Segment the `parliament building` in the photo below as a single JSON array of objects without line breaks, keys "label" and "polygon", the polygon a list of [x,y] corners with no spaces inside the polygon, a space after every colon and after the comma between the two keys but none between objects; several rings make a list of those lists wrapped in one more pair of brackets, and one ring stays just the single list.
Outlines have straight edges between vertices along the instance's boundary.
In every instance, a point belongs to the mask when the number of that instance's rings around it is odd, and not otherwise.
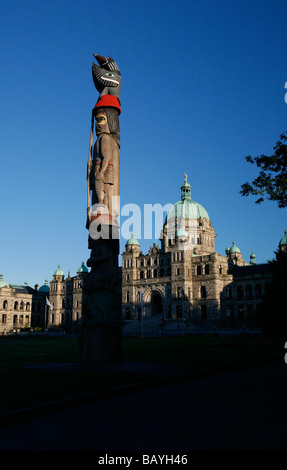
[{"label": "parliament building", "polygon": [[[122,257],[122,304],[123,320],[128,321],[139,320],[142,314],[145,319],[160,313],[164,319],[183,319],[199,324],[230,326],[254,326],[253,316],[257,305],[261,302],[266,285],[271,280],[271,272],[269,263],[256,265],[255,255],[251,253],[249,262],[245,262],[235,241],[223,256],[215,251],[215,231],[206,209],[191,198],[191,188],[186,176],[181,188],[181,199],[172,206],[165,220],[160,240],[160,246],[154,243],[146,254],[142,254],[139,243],[133,236],[127,241]],[[279,244],[282,249],[287,249],[286,230],[285,235]]]},{"label": "parliament building", "polygon": [[[269,263],[257,264],[253,252],[248,262],[244,260],[238,247],[235,242],[225,250],[225,256],[217,253],[215,247],[215,231],[206,209],[191,198],[191,188],[186,176],[181,188],[181,198],[171,208],[167,214],[160,237],[160,245],[154,243],[146,254],[142,253],[139,242],[131,235],[122,254],[122,265],[119,269],[122,280],[122,324],[148,319],[156,315],[163,321],[178,320],[209,326],[254,327],[254,313],[272,276]],[[68,331],[77,331],[82,319],[82,306],[85,301],[82,286],[84,280],[88,273],[88,269],[83,261],[75,276],[66,276],[59,265],[50,283],[46,280],[44,286],[36,287],[9,285],[0,274],[0,333],[23,328],[62,328]],[[279,250],[287,251],[287,229],[278,246]]]}]

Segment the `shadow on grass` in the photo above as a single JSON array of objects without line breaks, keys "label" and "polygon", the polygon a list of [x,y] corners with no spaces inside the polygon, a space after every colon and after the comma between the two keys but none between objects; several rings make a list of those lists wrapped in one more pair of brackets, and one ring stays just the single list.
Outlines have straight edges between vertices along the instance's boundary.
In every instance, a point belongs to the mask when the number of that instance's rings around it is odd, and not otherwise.
[{"label": "shadow on grass", "polygon": [[[284,342],[267,340],[261,337],[253,337],[248,336],[227,338],[209,337],[151,338],[140,339],[136,338],[123,338],[123,363],[136,364],[132,371],[108,367],[78,367],[78,345],[77,338],[67,337],[58,338],[40,337],[23,338],[19,337],[4,338],[0,340],[0,369],[2,381],[0,407],[0,414],[73,397],[90,394],[109,389],[159,378],[161,373],[150,373],[139,364],[162,364],[169,367],[172,373],[181,374],[197,371],[214,371],[227,368],[234,368],[248,366],[275,360],[282,360],[284,353]],[[72,367],[46,367],[50,364],[70,365]]]}]

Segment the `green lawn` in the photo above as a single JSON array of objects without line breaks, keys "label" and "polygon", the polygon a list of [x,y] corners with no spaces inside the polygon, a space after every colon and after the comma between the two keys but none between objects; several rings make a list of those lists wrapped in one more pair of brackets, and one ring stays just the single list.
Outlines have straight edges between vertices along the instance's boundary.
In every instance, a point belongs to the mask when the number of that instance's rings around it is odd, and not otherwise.
[{"label": "green lawn", "polygon": [[[155,377],[140,373],[118,372],[96,372],[93,368],[83,369],[31,369],[26,367],[38,364],[65,363],[78,363],[78,349],[77,338],[65,337],[54,338],[44,337],[23,338],[19,337],[0,338],[0,362],[1,384],[0,414],[7,412],[69,397],[93,392],[149,379]],[[284,342],[263,341],[259,338],[250,340],[246,338],[182,337],[178,338],[156,338],[152,339],[128,338],[123,339],[123,361],[140,363],[145,362],[168,363],[179,372],[188,372],[206,369],[216,369],[224,367],[234,367],[255,364],[259,362],[273,360],[284,360]]]}]

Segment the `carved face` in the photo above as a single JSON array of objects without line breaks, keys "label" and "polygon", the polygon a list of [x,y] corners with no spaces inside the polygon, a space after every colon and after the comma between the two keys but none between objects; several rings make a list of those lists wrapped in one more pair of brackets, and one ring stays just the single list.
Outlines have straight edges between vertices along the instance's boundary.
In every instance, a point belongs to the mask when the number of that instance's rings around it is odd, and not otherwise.
[{"label": "carved face", "polygon": [[98,135],[102,133],[110,133],[110,131],[108,123],[106,114],[104,110],[103,109],[99,109],[97,112],[96,117],[96,135]]}]

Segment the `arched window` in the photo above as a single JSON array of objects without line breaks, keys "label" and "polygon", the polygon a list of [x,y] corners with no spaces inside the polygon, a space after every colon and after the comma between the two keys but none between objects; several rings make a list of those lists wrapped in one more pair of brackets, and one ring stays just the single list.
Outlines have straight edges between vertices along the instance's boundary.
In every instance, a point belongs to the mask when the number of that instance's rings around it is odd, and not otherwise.
[{"label": "arched window", "polygon": [[239,298],[243,298],[243,288],[240,284],[238,287],[237,285],[237,297]]},{"label": "arched window", "polygon": [[255,293],[256,297],[260,297],[262,294],[262,289],[261,285],[257,284],[255,287]]},{"label": "arched window", "polygon": [[231,286],[227,286],[226,289],[226,297],[228,298],[232,298],[232,291]]},{"label": "arched window", "polygon": [[207,296],[207,294],[205,286],[201,286],[201,298],[206,298]]},{"label": "arched window", "polygon": [[31,303],[27,302],[26,307],[26,311],[29,311],[30,309],[30,304]]},{"label": "arched window", "polygon": [[202,273],[202,269],[200,265],[197,266],[197,272],[196,270],[197,274],[197,275],[201,275]]},{"label": "arched window", "polygon": [[15,301],[14,304],[14,310],[18,310],[19,306],[18,301]]},{"label": "arched window", "polygon": [[210,270],[208,263],[206,266],[205,264],[205,273],[206,275],[209,274]]},{"label": "arched window", "polygon": [[126,302],[129,303],[130,299],[130,295],[128,290],[126,293]]},{"label": "arched window", "polygon": [[164,270],[162,267],[160,270],[160,277],[164,277]]},{"label": "arched window", "polygon": [[144,279],[144,271],[140,271],[140,279]]},{"label": "arched window", "polygon": [[247,285],[246,288],[246,296],[247,298],[251,298],[252,296],[252,287],[251,285]]},{"label": "arched window", "polygon": [[8,301],[6,300],[4,300],[3,305],[3,309],[8,309]]}]

